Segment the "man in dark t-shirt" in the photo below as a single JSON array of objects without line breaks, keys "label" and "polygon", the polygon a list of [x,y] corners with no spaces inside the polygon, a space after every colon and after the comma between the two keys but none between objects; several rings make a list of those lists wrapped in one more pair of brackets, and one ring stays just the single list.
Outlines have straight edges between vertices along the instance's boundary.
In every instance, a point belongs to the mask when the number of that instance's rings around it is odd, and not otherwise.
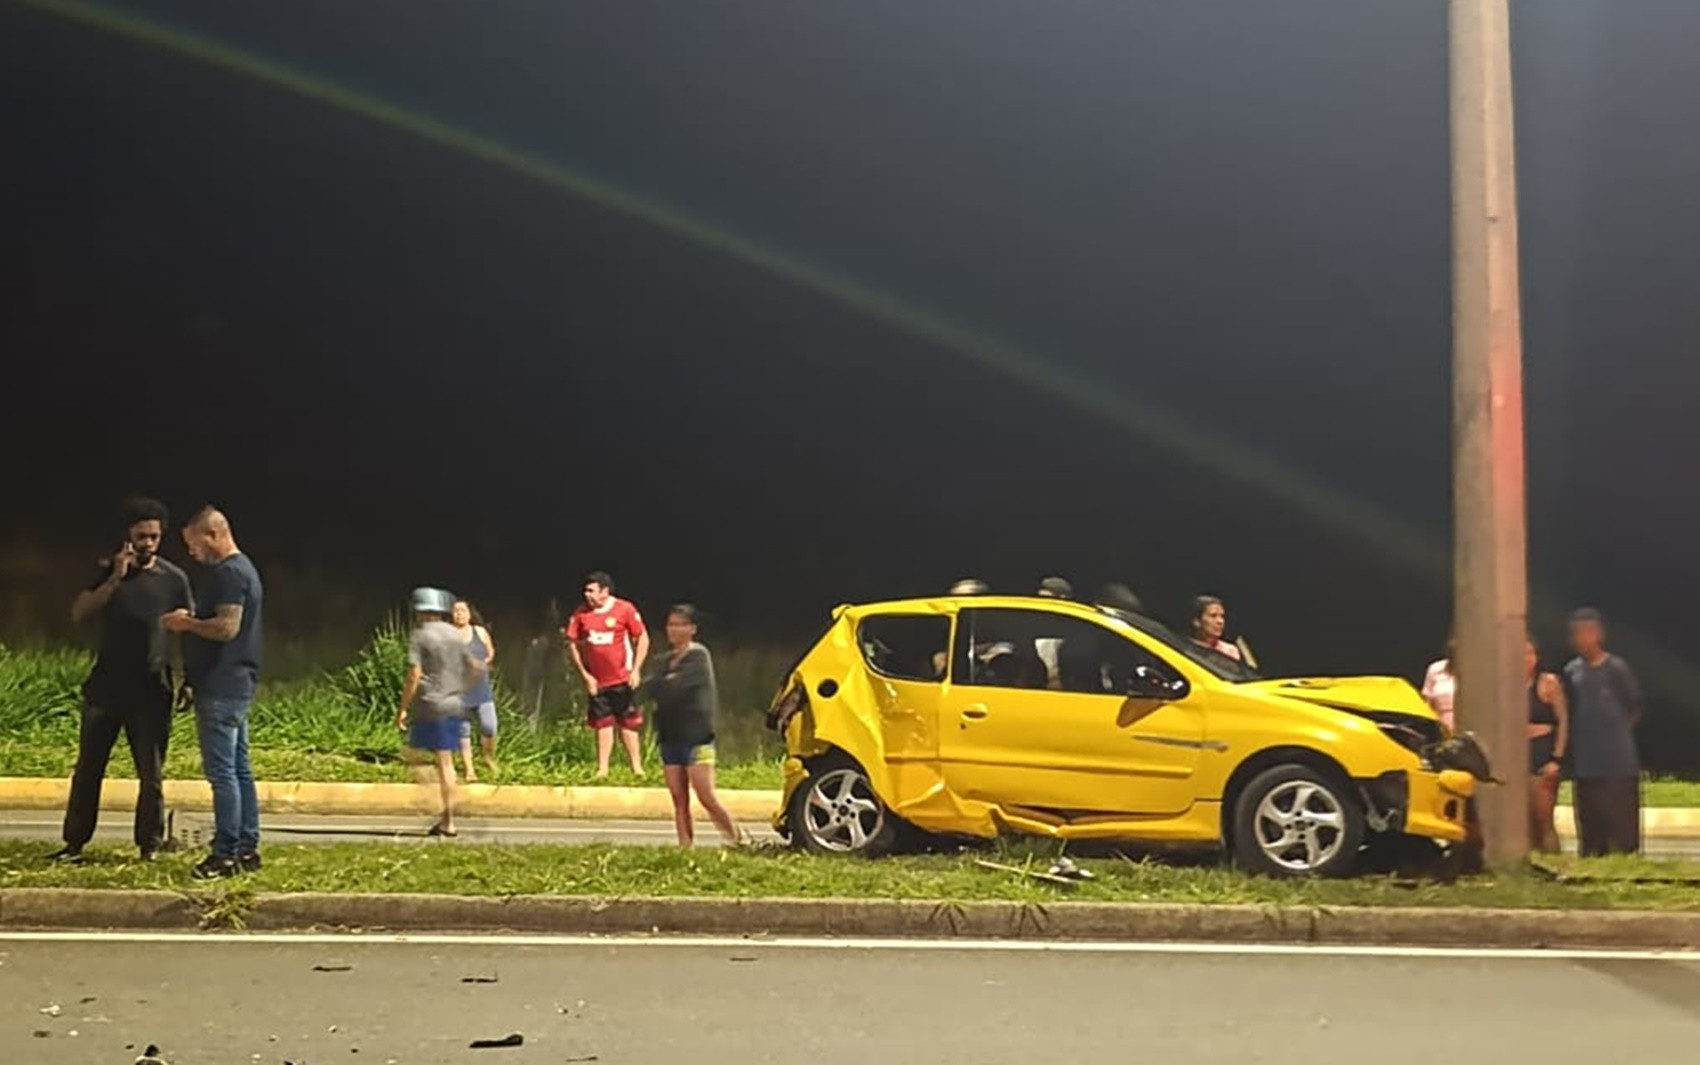
[{"label": "man in dark t-shirt", "polygon": [[1574,785],[1574,812],[1577,824],[1580,854],[1585,857],[1637,853],[1641,850],[1640,761],[1635,731],[1643,712],[1643,695],[1636,675],[1624,659],[1606,650],[1604,620],[1597,610],[1586,608],[1575,611],[1570,620],[1571,644],[1577,656],[1564,667],[1570,715],[1570,747]]},{"label": "man in dark t-shirt", "polygon": [[157,555],[167,519],[166,507],[154,500],[138,499],[125,506],[126,540],[119,550],[101,565],[99,575],[74,599],[71,616],[76,624],[98,616],[101,628],[96,662],[84,685],[79,747],[63,828],[63,848],[53,855],[53,860],[78,862],[96,827],[104,778],[114,744],[121,730],[127,738],[139,781],[133,836],[143,861],[154,860],[164,843],[163,768],[168,746],[174,690],[167,637],[161,624],[164,614],[194,608],[190,585],[183,571]]},{"label": "man in dark t-shirt", "polygon": [[211,854],[192,871],[198,879],[226,877],[260,869],[258,800],[249,758],[249,715],[260,669],[263,589],[258,570],[235,542],[228,520],[217,510],[207,506],[184,529],[185,542],[202,569],[197,580],[198,611],[175,612],[164,620],[166,631],[185,633],[185,663],[194,696],[196,722],[204,771],[214,796],[214,837]]}]

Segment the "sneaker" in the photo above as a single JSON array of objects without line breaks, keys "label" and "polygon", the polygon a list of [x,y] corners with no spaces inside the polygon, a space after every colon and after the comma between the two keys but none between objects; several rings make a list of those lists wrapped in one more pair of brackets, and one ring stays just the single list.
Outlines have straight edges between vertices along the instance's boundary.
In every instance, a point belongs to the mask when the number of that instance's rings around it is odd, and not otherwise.
[{"label": "sneaker", "polygon": [[67,845],[46,857],[45,861],[64,864],[81,864],[84,860],[83,850],[81,846]]},{"label": "sneaker", "polygon": [[238,856],[237,863],[242,873],[255,873],[261,871],[263,864],[260,854],[257,852]]},{"label": "sneaker", "polygon": [[208,880],[233,877],[242,871],[236,860],[210,855],[192,869],[192,875],[195,879]]},{"label": "sneaker", "polygon": [[154,847],[145,847],[139,849],[139,860],[144,863],[154,863],[158,861],[160,852],[158,848]]}]

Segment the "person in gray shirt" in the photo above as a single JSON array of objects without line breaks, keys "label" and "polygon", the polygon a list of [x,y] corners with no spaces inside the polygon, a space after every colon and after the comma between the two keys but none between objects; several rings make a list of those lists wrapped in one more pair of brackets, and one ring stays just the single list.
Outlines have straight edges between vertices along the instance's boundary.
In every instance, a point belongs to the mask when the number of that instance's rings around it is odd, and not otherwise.
[{"label": "person in gray shirt", "polygon": [[448,591],[420,587],[412,593],[412,606],[417,622],[409,647],[409,667],[397,717],[397,728],[406,733],[417,762],[435,761],[442,801],[441,817],[429,830],[430,835],[453,837],[458,834],[454,825],[455,753],[459,748],[465,693],[482,668],[457,629],[448,621],[455,599]]},{"label": "person in gray shirt", "polygon": [[1606,651],[1604,619],[1596,609],[1580,609],[1572,614],[1569,625],[1571,646],[1577,655],[1563,669],[1570,709],[1572,774],[1575,782],[1574,808],[1581,856],[1639,853],[1641,843],[1640,782],[1641,767],[1634,731],[1642,715],[1643,701],[1639,682],[1625,659]]}]

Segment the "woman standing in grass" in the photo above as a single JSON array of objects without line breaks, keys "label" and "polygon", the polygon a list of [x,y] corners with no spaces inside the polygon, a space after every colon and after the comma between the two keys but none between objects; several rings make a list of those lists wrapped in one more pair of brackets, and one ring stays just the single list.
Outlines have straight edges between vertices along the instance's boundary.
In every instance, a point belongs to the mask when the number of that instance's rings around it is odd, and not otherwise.
[{"label": "woman standing in grass", "polygon": [[1529,805],[1530,847],[1539,853],[1559,853],[1560,844],[1554,821],[1554,816],[1562,769],[1569,741],[1569,713],[1563,686],[1557,674],[1540,671],[1538,650],[1532,638],[1527,643],[1526,659],[1529,700],[1527,732],[1530,746],[1531,788]]},{"label": "woman standing in grass", "polygon": [[478,778],[473,763],[471,736],[473,719],[477,721],[482,740],[482,751],[486,766],[492,774],[497,772],[495,751],[498,723],[489,669],[495,660],[496,649],[487,627],[474,606],[465,600],[458,600],[453,604],[452,623],[464,640],[473,659],[480,667],[479,673],[471,680],[464,699],[465,713],[460,725],[460,747],[466,780],[473,784]]},{"label": "woman standing in grass", "polygon": [[464,639],[448,620],[454,610],[454,598],[447,591],[418,587],[411,596],[417,624],[409,646],[409,667],[398,711],[397,728],[407,733],[411,761],[420,765],[435,760],[442,803],[441,817],[429,830],[430,835],[455,836],[454,816],[455,765],[453,756],[460,743],[460,726],[465,720],[464,699],[468,684],[480,668],[473,658]]},{"label": "woman standing in grass", "polygon": [[690,604],[678,604],[669,609],[665,627],[670,653],[651,660],[650,674],[639,689],[655,701],[654,722],[667,786],[672,800],[679,845],[689,847],[695,841],[690,798],[693,791],[726,841],[739,842],[740,832],[716,794],[714,782],[714,729],[717,704],[717,688],[709,649],[697,642],[697,610]]}]

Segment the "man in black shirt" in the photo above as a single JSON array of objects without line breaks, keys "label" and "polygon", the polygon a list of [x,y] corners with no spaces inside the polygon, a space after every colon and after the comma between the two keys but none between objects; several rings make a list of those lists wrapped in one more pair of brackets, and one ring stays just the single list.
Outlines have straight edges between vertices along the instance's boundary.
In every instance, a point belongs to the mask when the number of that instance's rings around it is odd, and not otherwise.
[{"label": "man in black shirt", "polygon": [[143,860],[153,860],[164,843],[163,770],[173,710],[174,688],[162,616],[179,609],[193,609],[192,593],[185,572],[157,555],[167,520],[166,508],[155,500],[137,499],[125,507],[126,540],[71,606],[74,624],[98,615],[101,628],[97,660],[83,687],[84,702],[77,760],[63,827],[64,846],[52,859],[77,862],[95,829],[105,771],[120,730],[126,735],[140,782],[133,835]]}]

